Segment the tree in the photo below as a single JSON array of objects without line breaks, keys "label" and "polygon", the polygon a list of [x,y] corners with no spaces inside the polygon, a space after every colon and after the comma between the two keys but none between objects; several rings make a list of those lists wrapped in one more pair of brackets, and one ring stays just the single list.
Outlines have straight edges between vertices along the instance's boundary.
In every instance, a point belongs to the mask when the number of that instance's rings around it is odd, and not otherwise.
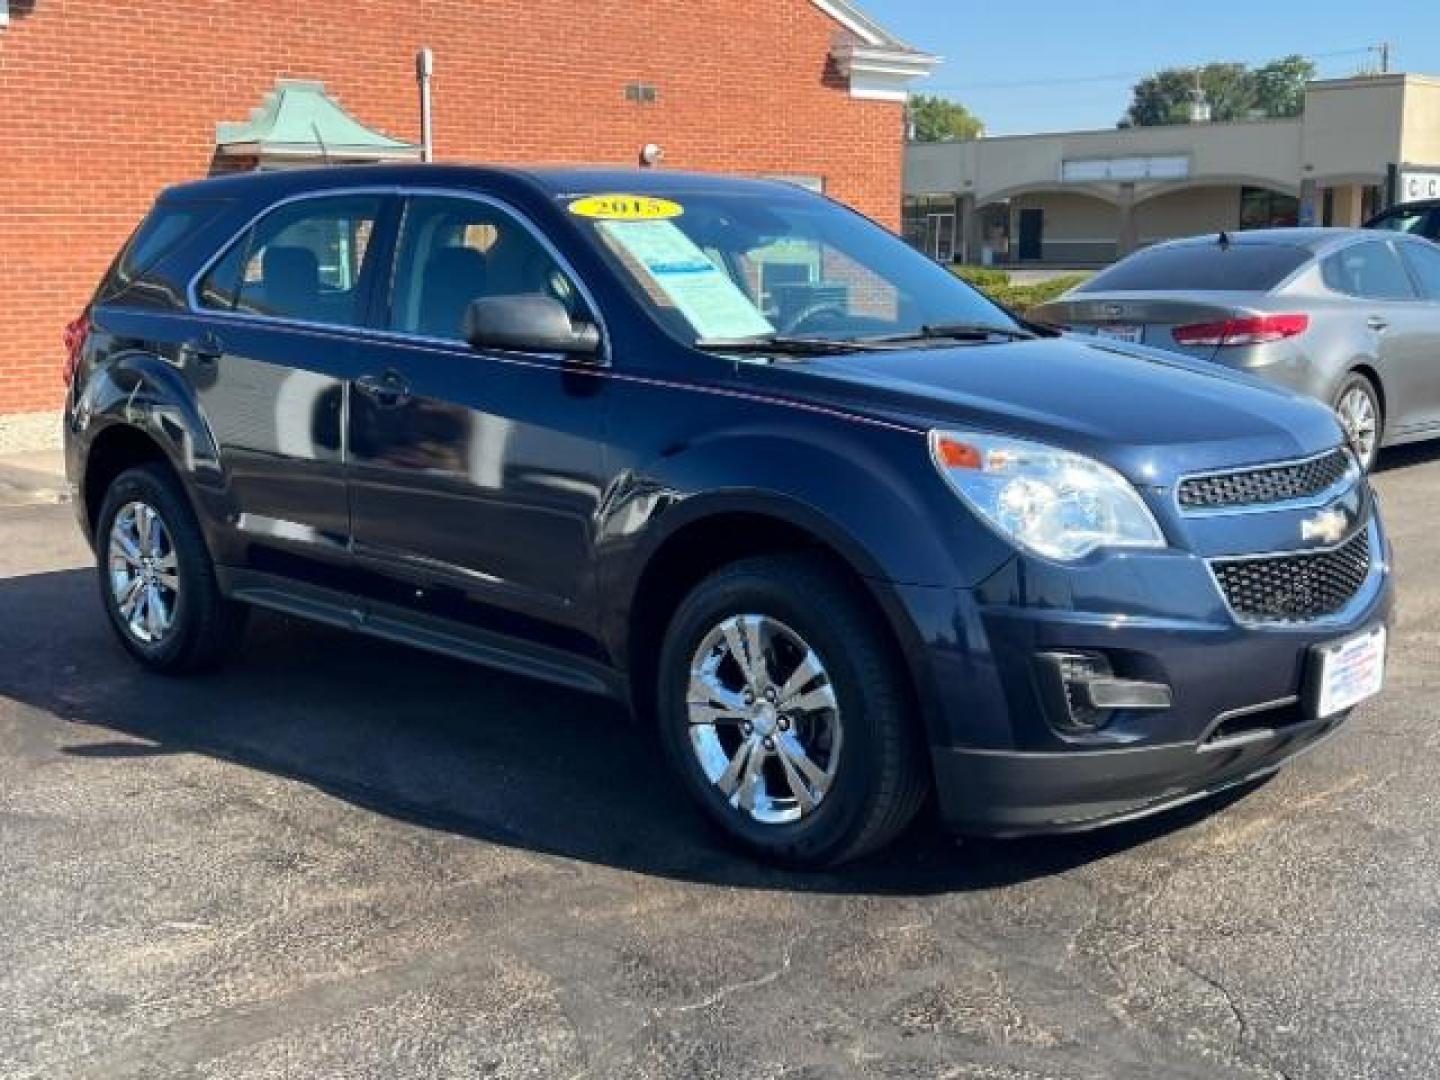
[{"label": "tree", "polygon": [[1148,126],[1187,123],[1198,90],[1209,106],[1211,119],[1217,121],[1243,119],[1250,116],[1285,117],[1298,115],[1303,108],[1304,86],[1315,74],[1314,64],[1303,56],[1293,55],[1253,69],[1238,63],[1214,63],[1198,68],[1177,68],[1165,69],[1143,79],[1132,88],[1132,104],[1120,123],[1121,127]]},{"label": "tree", "polygon": [[984,123],[960,103],[937,96],[916,95],[911,97],[909,107],[914,140],[920,142],[938,142],[961,141],[978,138],[984,131]]},{"label": "tree", "polygon": [[1305,84],[1316,77],[1316,64],[1301,55],[1291,55],[1255,69],[1252,73],[1256,107],[1268,117],[1292,117],[1300,115],[1303,110]]}]

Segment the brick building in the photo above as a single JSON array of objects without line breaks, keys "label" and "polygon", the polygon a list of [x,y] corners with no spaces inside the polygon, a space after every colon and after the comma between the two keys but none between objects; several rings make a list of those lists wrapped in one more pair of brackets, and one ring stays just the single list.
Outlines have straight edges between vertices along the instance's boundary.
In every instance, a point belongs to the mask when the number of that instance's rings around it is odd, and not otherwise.
[{"label": "brick building", "polygon": [[936,61],[895,39],[847,0],[678,0],[567,2],[556,0],[281,0],[0,0],[0,442],[48,436],[62,393],[59,377],[62,326],[79,312],[109,260],[161,186],[216,171],[321,160],[321,147],[297,141],[296,127],[314,129],[331,160],[414,155],[421,138],[415,56],[422,45],[433,49],[433,146],[436,160],[633,163],[646,143],[662,146],[665,166],[785,176],[817,185],[893,227],[899,225],[904,94]]}]

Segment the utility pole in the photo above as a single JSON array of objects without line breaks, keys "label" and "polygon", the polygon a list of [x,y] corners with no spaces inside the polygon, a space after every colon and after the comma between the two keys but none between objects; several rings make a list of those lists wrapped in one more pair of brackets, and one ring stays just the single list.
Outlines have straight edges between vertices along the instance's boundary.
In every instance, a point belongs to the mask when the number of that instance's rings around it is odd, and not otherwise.
[{"label": "utility pole", "polygon": [[1387,41],[1367,48],[1369,52],[1378,56],[1378,74],[1390,74],[1392,47],[1392,43]]}]

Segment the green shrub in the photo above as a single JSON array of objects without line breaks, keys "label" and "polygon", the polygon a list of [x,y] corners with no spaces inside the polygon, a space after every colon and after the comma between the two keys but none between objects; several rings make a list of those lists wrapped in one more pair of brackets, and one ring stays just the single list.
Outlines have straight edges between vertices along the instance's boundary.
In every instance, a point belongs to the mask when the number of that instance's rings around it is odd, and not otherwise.
[{"label": "green shrub", "polygon": [[1000,269],[989,267],[957,264],[950,267],[951,271],[958,277],[975,287],[982,289],[988,289],[1008,286],[1010,279],[1009,273]]},{"label": "green shrub", "polygon": [[1087,274],[1070,274],[1033,284],[1021,285],[1004,284],[997,287],[978,286],[990,297],[1023,317],[1033,308],[1054,299],[1088,279]]}]

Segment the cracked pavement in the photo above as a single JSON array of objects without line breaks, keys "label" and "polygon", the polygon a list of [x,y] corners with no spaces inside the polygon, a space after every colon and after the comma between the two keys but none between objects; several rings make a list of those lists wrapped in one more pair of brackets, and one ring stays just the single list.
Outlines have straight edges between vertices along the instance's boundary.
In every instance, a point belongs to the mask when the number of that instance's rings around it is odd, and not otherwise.
[{"label": "cracked pavement", "polygon": [[0,1078],[169,1078],[692,1077],[1059,1078],[1428,1078],[1440,1043],[1440,832],[1435,654],[1440,644],[1440,450],[1393,452],[1377,480],[1397,553],[1401,593],[1388,690],[1336,738],[1261,787],[1086,837],[958,844],[924,827],[886,856],[827,875],[792,875],[756,867],[722,849],[665,779],[655,746],[611,707],[587,698],[306,624],[260,616],[235,661],[215,677],[179,682],[141,675],[110,641],[72,514],[31,474],[3,474],[0,501]]}]

